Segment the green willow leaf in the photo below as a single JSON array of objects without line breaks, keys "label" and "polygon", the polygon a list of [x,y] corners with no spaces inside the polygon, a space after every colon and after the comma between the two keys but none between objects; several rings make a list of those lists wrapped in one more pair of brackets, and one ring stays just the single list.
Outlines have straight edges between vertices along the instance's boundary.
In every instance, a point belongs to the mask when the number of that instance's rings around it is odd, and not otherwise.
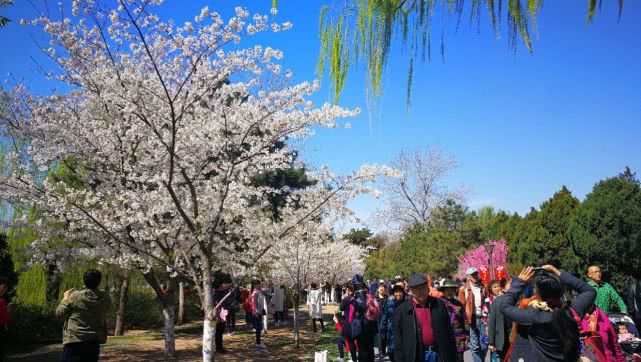
[{"label": "green willow leaf", "polygon": [[[368,84],[368,97],[379,97],[382,93],[382,77],[390,55],[391,46],[398,38],[403,47],[408,49],[407,53],[412,63],[408,70],[413,72],[415,58],[420,57],[422,62],[431,62],[432,38],[432,25],[436,6],[441,5],[441,16],[440,53],[443,60],[445,49],[445,28],[449,19],[455,21],[457,31],[463,14],[469,7],[471,23],[480,28],[483,8],[487,10],[493,31],[499,39],[501,35],[500,26],[505,23],[509,50],[516,51],[519,41],[524,45],[528,52],[533,53],[532,34],[536,34],[537,18],[543,0],[506,0],[507,9],[503,9],[503,0],[345,0],[321,8],[319,23],[321,48],[317,68],[319,78],[323,78],[323,73],[327,67],[332,85],[332,97],[336,103],[345,85],[346,78],[352,67],[361,62],[366,65]],[[597,0],[588,0],[588,9],[587,20],[591,23],[596,10]],[[619,19],[622,12],[623,0],[618,0]]]},{"label": "green willow leaf", "polygon": [[588,10],[587,21],[588,23],[592,22],[595,12],[597,4],[597,0],[588,0]]}]

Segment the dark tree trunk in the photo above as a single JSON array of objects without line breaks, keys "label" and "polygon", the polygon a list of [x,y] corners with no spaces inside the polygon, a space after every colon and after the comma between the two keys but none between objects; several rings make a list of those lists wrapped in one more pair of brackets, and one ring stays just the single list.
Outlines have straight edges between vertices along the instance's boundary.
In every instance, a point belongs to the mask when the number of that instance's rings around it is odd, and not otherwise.
[{"label": "dark tree trunk", "polygon": [[300,299],[299,301],[300,291],[298,286],[293,294],[293,304],[294,314],[293,318],[294,322],[294,336],[296,350],[300,348],[300,324],[299,309],[299,305]]},{"label": "dark tree trunk", "polygon": [[61,276],[60,271],[57,266],[55,262],[45,265],[46,291],[46,304],[57,304],[58,302],[60,292]]},{"label": "dark tree trunk", "polygon": [[125,315],[127,304],[128,297],[129,279],[129,275],[125,275],[122,279],[120,287],[119,296],[119,300],[118,309],[116,315],[114,334],[116,336],[120,336],[124,335],[125,325]]}]

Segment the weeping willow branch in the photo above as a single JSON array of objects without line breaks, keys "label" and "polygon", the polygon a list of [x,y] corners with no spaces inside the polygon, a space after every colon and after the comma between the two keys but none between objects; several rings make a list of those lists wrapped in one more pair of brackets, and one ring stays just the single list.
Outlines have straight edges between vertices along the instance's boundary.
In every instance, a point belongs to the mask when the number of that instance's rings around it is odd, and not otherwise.
[{"label": "weeping willow branch", "polygon": [[[445,49],[444,23],[450,18],[455,18],[458,27],[462,16],[469,10],[470,24],[479,28],[483,9],[487,10],[495,36],[499,39],[501,19],[506,19],[508,47],[512,50],[516,50],[520,40],[529,52],[533,53],[532,34],[536,34],[536,25],[537,15],[542,6],[542,0],[505,0],[507,6],[504,10],[503,0],[347,0],[338,2],[333,7],[325,6],[321,8],[319,20],[320,53],[317,66],[317,73],[320,80],[328,70],[333,100],[337,102],[344,88],[347,75],[354,66],[364,63],[368,78],[368,95],[374,99],[382,95],[382,76],[388,62],[392,41],[398,34],[409,59],[406,95],[408,110],[410,106],[412,80],[415,64],[419,57],[422,62],[431,62],[433,20],[437,7],[440,6],[441,16],[440,53],[443,60]],[[588,0],[587,23],[591,22],[602,0]],[[619,18],[623,7],[623,0],[618,0]]]}]

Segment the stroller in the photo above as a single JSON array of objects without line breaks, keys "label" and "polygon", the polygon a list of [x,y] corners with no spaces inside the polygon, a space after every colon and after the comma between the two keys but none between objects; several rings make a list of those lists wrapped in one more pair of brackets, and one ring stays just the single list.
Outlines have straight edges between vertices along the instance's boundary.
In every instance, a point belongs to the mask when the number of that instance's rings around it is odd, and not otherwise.
[{"label": "stroller", "polygon": [[627,327],[628,331],[636,338],[636,340],[624,341],[619,342],[619,345],[623,353],[628,361],[633,361],[634,354],[641,355],[641,339],[639,339],[639,332],[637,328],[632,319],[628,316],[623,314],[618,314],[614,313],[608,315],[609,320],[610,320],[618,331],[618,325],[623,324]]}]

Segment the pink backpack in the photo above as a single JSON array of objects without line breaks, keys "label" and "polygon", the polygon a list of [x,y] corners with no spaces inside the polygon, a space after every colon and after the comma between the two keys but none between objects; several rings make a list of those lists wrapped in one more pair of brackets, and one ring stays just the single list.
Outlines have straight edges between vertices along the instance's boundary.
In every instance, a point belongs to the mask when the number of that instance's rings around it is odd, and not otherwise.
[{"label": "pink backpack", "polygon": [[370,294],[367,294],[366,305],[366,309],[365,318],[370,321],[378,321],[380,318],[382,313],[381,308],[376,298]]}]

